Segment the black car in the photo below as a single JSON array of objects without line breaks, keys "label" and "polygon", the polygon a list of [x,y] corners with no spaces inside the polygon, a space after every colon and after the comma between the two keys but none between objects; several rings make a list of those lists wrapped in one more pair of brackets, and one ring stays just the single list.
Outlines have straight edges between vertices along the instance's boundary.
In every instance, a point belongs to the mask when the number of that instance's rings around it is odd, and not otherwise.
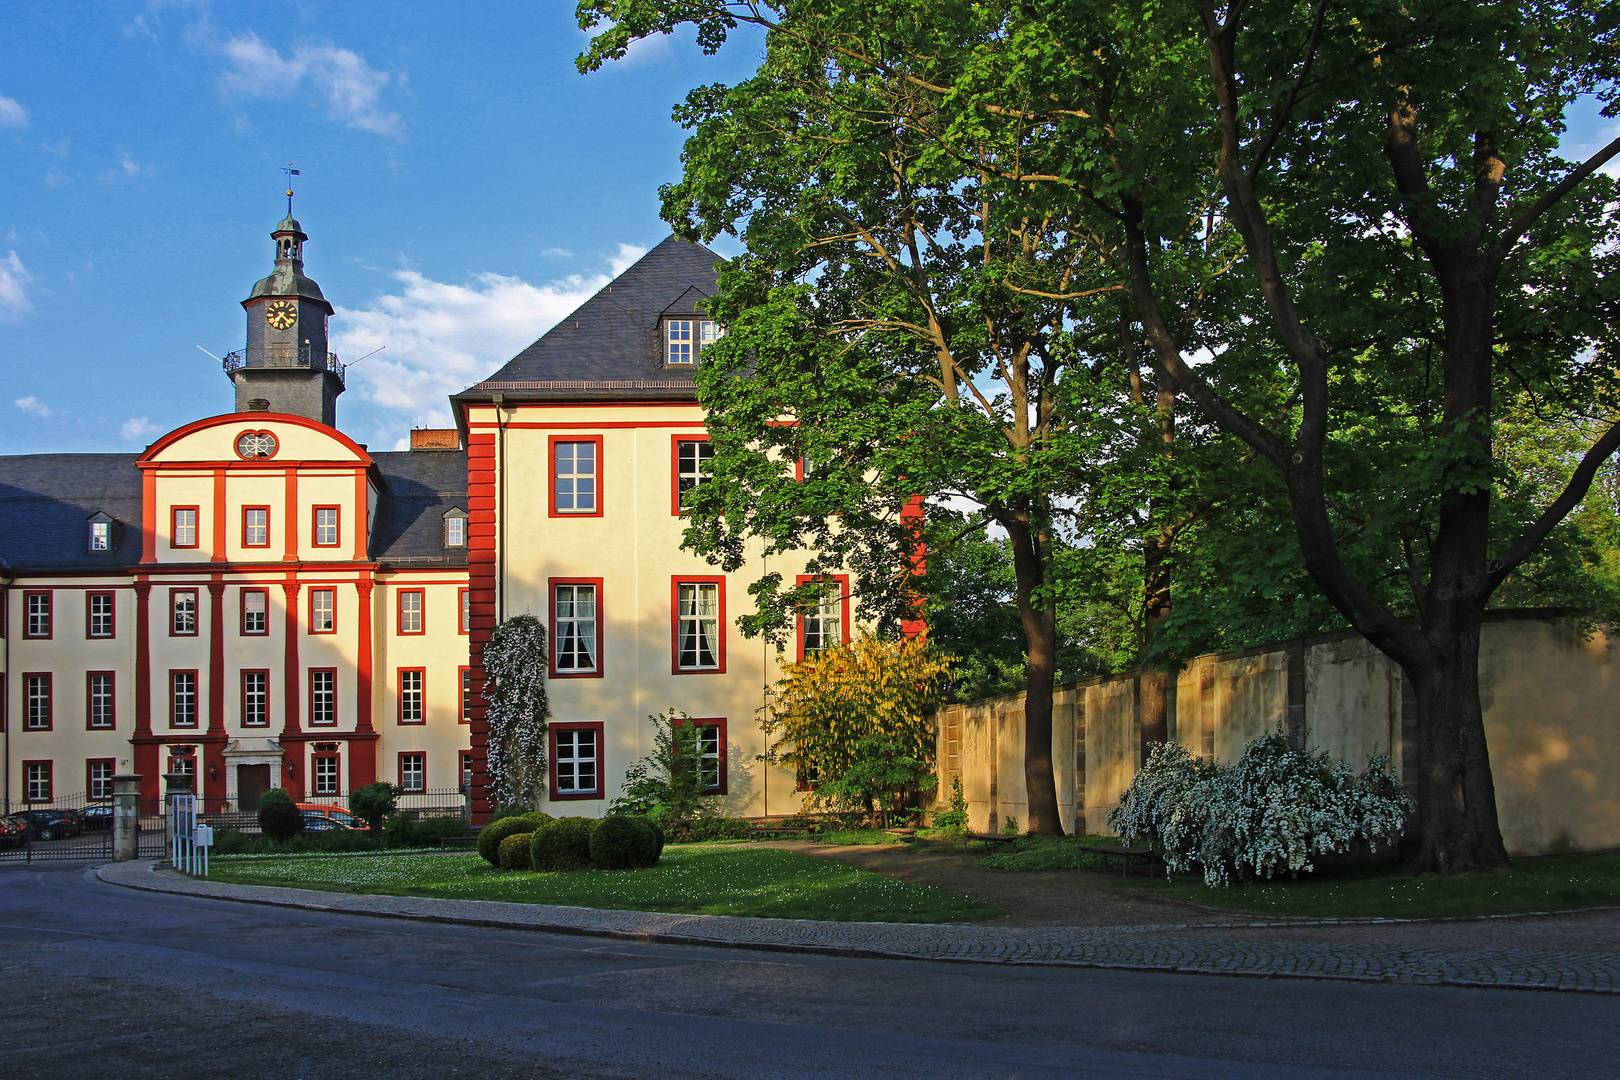
[{"label": "black car", "polygon": [[20,847],[27,843],[28,827],[26,823],[20,820],[14,820],[14,816],[0,817],[0,848],[7,848]]},{"label": "black car", "polygon": [[78,813],[83,830],[88,831],[111,829],[114,815],[114,809],[111,803],[97,803],[85,807]]},{"label": "black car", "polygon": [[58,838],[79,835],[85,830],[78,811],[51,809],[27,809],[10,814],[9,819],[26,825],[33,839],[47,841]]}]

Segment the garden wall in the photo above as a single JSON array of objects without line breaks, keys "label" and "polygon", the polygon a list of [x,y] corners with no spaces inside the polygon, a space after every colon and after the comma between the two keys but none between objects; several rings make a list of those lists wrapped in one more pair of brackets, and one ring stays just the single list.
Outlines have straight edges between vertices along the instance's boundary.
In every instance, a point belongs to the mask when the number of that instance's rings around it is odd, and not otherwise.
[{"label": "garden wall", "polygon": [[[1285,730],[1296,743],[1364,767],[1372,757],[1386,753],[1410,789],[1415,782],[1401,749],[1413,718],[1410,688],[1400,668],[1356,634],[1344,632],[1195,658],[1172,677],[1145,669],[1062,685],[1055,694],[1053,750],[1064,829],[1107,833],[1105,815],[1129,784],[1152,742],[1172,738],[1200,756],[1231,762],[1250,739],[1271,730]],[[1484,628],[1480,662],[1481,694],[1504,840],[1514,855],[1620,848],[1620,640],[1598,630],[1586,637],[1577,621],[1554,613],[1496,612]],[[942,803],[960,776],[975,830],[997,831],[1008,818],[1028,822],[1023,765],[1023,698],[1021,694],[941,708],[935,715]]]}]

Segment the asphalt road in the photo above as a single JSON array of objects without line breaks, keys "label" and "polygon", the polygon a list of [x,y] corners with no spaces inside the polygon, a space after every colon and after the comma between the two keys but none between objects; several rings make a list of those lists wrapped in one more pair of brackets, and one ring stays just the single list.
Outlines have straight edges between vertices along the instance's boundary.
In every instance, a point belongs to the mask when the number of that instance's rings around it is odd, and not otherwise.
[{"label": "asphalt road", "polygon": [[305,1080],[562,1077],[912,1078],[1135,1077],[1612,1077],[1620,1056],[1620,997],[875,960],[639,944],[571,936],[404,923],[130,891],[96,882],[81,865],[0,864],[0,1080],[151,1077]]}]

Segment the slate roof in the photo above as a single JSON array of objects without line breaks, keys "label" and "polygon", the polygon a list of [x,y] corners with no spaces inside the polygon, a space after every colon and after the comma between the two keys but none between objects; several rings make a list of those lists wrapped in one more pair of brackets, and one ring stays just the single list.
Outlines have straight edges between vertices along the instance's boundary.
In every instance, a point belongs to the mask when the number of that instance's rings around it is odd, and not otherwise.
[{"label": "slate roof", "polygon": [[[0,456],[0,556],[17,572],[105,570],[116,574],[141,556],[141,477],[134,454],[40,454]],[[100,510],[115,519],[112,549],[104,552],[88,551],[88,518]]]},{"label": "slate roof", "polygon": [[668,369],[662,363],[661,318],[667,315],[698,315],[702,301],[716,292],[718,255],[704,246],[668,237],[489,378],[452,397],[455,402],[488,401],[494,392],[521,399],[617,398],[696,400],[690,370]]},{"label": "slate roof", "polygon": [[384,479],[371,539],[371,557],[381,563],[408,565],[467,566],[466,549],[446,549],[443,545],[442,516],[453,507],[467,510],[467,459],[464,451],[434,451],[373,452],[372,456]]}]

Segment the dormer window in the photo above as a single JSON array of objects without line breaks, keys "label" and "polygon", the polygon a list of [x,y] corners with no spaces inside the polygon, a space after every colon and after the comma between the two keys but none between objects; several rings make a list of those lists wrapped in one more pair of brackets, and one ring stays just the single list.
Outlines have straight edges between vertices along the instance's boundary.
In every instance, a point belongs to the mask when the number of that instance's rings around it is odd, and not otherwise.
[{"label": "dormer window", "polygon": [[443,516],[443,543],[446,548],[463,548],[467,546],[467,513],[459,508],[453,508]]},{"label": "dormer window", "polygon": [[670,319],[665,321],[665,354],[666,366],[693,366],[702,350],[719,339],[723,332],[717,323],[711,320],[689,319]]},{"label": "dormer window", "polygon": [[111,551],[113,544],[113,521],[107,514],[98,512],[90,517],[88,521],[88,550],[92,552],[100,552]]}]

